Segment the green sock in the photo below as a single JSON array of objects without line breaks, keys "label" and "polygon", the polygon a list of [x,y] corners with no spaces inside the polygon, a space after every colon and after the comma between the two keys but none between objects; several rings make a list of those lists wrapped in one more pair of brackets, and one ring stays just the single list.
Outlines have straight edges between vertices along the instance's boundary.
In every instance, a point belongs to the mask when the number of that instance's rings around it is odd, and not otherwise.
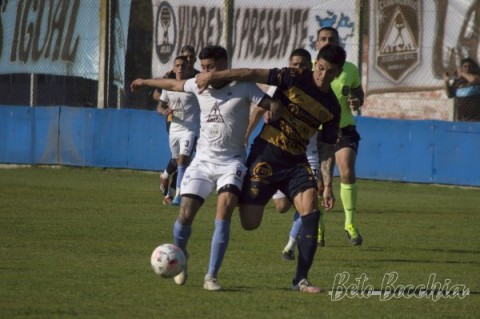
[{"label": "green sock", "polygon": [[345,226],[350,224],[354,224],[355,220],[356,206],[357,201],[358,189],[357,184],[346,184],[340,183],[340,193],[344,209],[345,215]]}]

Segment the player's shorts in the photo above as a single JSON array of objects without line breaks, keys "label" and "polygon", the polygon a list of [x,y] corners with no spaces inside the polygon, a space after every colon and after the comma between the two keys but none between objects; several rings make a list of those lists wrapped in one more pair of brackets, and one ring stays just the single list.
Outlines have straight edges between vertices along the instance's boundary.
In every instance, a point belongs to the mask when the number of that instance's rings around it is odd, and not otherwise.
[{"label": "player's shorts", "polygon": [[359,146],[359,142],[361,138],[357,130],[356,131],[356,126],[352,125],[341,128],[338,141],[335,145],[335,152],[339,151],[341,149],[345,148],[349,148],[353,149],[357,154],[358,152]]},{"label": "player's shorts", "polygon": [[171,132],[169,136],[169,144],[172,155],[172,158],[178,158],[179,155],[192,156],[193,152],[195,148],[197,137],[196,133],[193,131],[186,131],[182,132]]},{"label": "player's shorts", "polygon": [[310,167],[307,162],[295,163],[290,166],[286,166],[273,164],[257,159],[251,163],[242,189],[240,203],[245,204],[259,205],[264,206],[278,189],[292,202],[294,197],[299,193],[311,188],[317,189],[316,180]]},{"label": "player's shorts", "polygon": [[[317,141],[316,139],[317,137],[315,133],[310,140],[308,145],[307,148],[306,153],[308,162],[312,170],[314,177],[316,178],[318,177],[319,159],[317,147]],[[271,198],[276,199],[285,198],[286,196],[282,191],[278,190]]]},{"label": "player's shorts", "polygon": [[[355,126],[348,126],[340,130],[339,139],[335,145],[334,151],[336,152],[344,148],[349,148],[353,149],[357,154],[359,147],[359,142],[361,138]],[[322,132],[319,129],[317,139],[317,146],[318,154],[321,154],[323,152],[322,147],[323,143],[319,142],[321,140],[321,136]]]},{"label": "player's shorts", "polygon": [[242,159],[233,158],[226,163],[219,164],[203,160],[195,157],[187,168],[182,180],[181,191],[181,195],[189,194],[196,195],[204,199],[206,199],[213,191],[216,187],[217,191],[223,187],[230,184],[241,190],[247,169],[243,163]]}]

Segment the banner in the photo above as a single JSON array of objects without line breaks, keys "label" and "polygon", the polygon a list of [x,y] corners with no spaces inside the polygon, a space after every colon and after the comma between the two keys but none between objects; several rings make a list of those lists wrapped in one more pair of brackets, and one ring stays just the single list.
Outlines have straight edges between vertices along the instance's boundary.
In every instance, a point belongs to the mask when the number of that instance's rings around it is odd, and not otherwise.
[{"label": "banner", "polygon": [[173,58],[179,54],[182,47],[187,44],[194,46],[198,54],[201,49],[208,45],[220,45],[228,48],[232,68],[245,67],[270,68],[287,66],[290,51],[301,47],[310,51],[312,58],[316,57],[315,45],[318,29],[323,26],[333,26],[339,30],[342,43],[346,50],[348,60],[357,63],[359,59],[359,1],[346,0],[324,1],[313,0],[279,1],[235,0],[233,9],[222,6],[225,2],[207,0],[192,0],[174,1],[152,0],[153,10],[152,76],[160,77],[172,68]]},{"label": "banner", "polygon": [[443,88],[443,75],[447,70],[451,75],[457,69],[462,58],[470,57],[479,62],[480,56],[480,1],[448,0],[425,1],[419,0],[370,0],[370,7],[369,58],[367,84],[369,94],[373,93],[436,90]]},{"label": "banner", "polygon": [[125,75],[125,60],[127,47],[128,31],[130,12],[131,0],[117,0],[117,5],[115,8],[115,12],[112,12],[113,28],[112,32],[113,52],[113,80],[114,84],[122,88],[124,87]]},{"label": "banner", "polygon": [[[25,0],[10,0],[2,2],[0,13],[1,29],[2,36],[0,46],[0,74],[23,73],[28,74],[32,73],[82,77],[94,80],[98,80],[99,58],[99,1],[61,0],[39,0],[35,1]],[[130,7],[130,0],[119,0],[118,8],[119,12],[115,17],[115,36],[122,36],[123,40],[115,39],[115,78],[118,83],[123,83],[123,74]]]}]

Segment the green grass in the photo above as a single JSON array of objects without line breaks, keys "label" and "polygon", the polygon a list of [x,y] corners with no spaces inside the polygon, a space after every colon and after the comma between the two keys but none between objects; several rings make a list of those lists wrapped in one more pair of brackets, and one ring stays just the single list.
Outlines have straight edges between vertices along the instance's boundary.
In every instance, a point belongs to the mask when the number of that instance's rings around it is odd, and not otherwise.
[{"label": "green grass", "polygon": [[207,269],[216,197],[212,196],[197,215],[189,245],[190,257],[188,283],[181,288],[172,281],[155,276],[149,265],[149,254],[159,243],[172,242],[172,227],[178,209],[163,206],[158,192],[158,175],[153,173],[79,168],[36,168],[0,169],[0,318],[295,318],[477,318],[480,311],[480,189],[361,180],[357,222],[365,240],[362,247],[349,247],[343,231],[343,214],[340,201],[332,212],[327,213],[326,247],[319,249],[309,277],[313,283],[331,289],[337,273],[350,273],[349,286],[364,273],[368,278],[365,283],[381,290],[385,274],[398,273],[396,285],[426,285],[432,273],[441,284],[465,284],[470,290],[470,295],[463,298],[400,298],[384,301],[379,296],[344,298],[334,302],[329,294],[311,295],[289,291],[296,263],[284,261],[280,257],[291,223],[291,213],[280,215],[268,204],[261,229],[251,232],[242,230],[236,213],[232,225],[231,241],[219,277],[219,282],[225,289],[219,293],[202,290],[203,278]]}]

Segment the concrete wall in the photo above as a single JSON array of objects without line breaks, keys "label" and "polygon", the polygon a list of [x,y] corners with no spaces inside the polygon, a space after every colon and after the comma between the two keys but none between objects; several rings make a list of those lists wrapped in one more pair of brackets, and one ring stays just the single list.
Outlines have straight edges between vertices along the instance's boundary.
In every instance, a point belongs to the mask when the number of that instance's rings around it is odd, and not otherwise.
[{"label": "concrete wall", "polygon": [[[104,167],[149,170],[164,170],[170,157],[164,118],[152,111],[79,108],[67,107],[36,107],[0,106],[0,163],[62,165]],[[362,137],[357,164],[357,174],[359,178],[397,181],[476,186],[480,186],[480,123],[461,123],[432,120],[397,120],[363,117],[359,117],[357,121],[358,129]]]}]

